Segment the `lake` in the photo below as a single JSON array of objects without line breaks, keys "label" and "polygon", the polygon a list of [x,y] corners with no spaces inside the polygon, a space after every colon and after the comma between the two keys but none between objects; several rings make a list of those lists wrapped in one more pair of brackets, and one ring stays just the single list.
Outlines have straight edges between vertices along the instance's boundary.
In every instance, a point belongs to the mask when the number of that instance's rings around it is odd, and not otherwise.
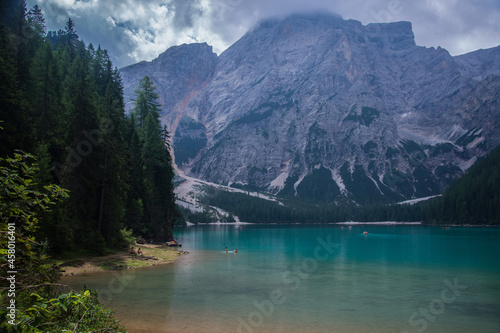
[{"label": "lake", "polygon": [[[108,307],[116,309],[117,316],[133,332],[371,332],[487,332],[500,333],[500,228],[450,228],[414,226],[360,226],[316,225],[312,226],[294,225],[212,225],[176,228],[174,234],[188,254],[172,264],[143,269],[101,273],[66,278],[62,281],[79,290],[85,282],[88,287],[99,289],[102,302]],[[225,246],[231,251],[226,254]]]}]

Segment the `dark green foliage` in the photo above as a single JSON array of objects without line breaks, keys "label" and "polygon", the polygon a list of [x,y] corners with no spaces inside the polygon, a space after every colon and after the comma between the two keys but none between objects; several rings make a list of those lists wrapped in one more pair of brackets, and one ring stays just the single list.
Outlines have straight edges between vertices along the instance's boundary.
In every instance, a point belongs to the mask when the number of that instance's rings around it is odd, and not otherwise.
[{"label": "dark green foliage", "polygon": [[294,186],[297,181],[299,180],[299,176],[289,176],[286,180],[283,188],[278,194],[279,196],[291,198],[295,197],[295,190]]},{"label": "dark green foliage", "polygon": [[315,164],[319,162],[324,160],[326,156],[331,156],[333,148],[329,138],[326,137],[327,133],[324,129],[321,128],[318,122],[314,122],[310,127],[308,131],[307,142],[306,148],[304,152],[306,161],[309,164]]},{"label": "dark green foliage", "polygon": [[[161,126],[158,119],[159,106],[154,99],[154,84],[145,85],[142,98],[147,101],[148,112],[140,112],[138,122],[145,125],[138,128],[134,117],[127,119],[124,112],[123,89],[121,78],[105,50],[88,45],[79,40],[73,21],[69,19],[64,30],[47,34],[42,13],[37,6],[26,13],[24,0],[0,1],[0,132],[2,144],[0,148],[0,220],[3,234],[9,222],[15,226],[16,258],[16,290],[17,326],[5,324],[7,297],[0,297],[1,330],[30,332],[47,331],[55,332],[66,331],[80,332],[99,331],[113,332],[124,331],[113,318],[111,312],[100,307],[95,291],[57,295],[54,284],[60,276],[59,271],[48,265],[46,254],[82,249],[89,254],[120,246],[131,232],[123,232],[125,225],[132,226],[134,232],[158,239],[169,239],[173,222],[182,219],[176,210],[172,185],[173,173],[168,143],[168,134]],[[0,254],[2,271],[6,271],[8,261],[7,238],[2,235]],[[38,164],[33,163],[31,154],[18,153],[8,159],[19,148],[38,155]],[[4,277],[1,281],[4,296],[7,281]],[[69,198],[61,186],[69,190]],[[63,198],[57,206],[53,204]]]},{"label": "dark green foliage", "polygon": [[[440,189],[435,184],[435,177],[449,181],[461,173],[461,169],[448,165],[442,165],[436,168],[434,175],[419,162],[418,158],[425,158],[425,154],[421,146],[412,141],[405,141],[404,150],[414,159],[414,169],[410,175],[397,170],[386,171],[383,182],[396,189],[401,193],[393,192],[378,180],[376,164],[371,163],[368,170],[371,174],[371,180],[361,165],[356,165],[351,173],[346,162],[340,170],[347,190],[362,198],[358,205],[346,202],[331,204],[318,202],[310,203],[296,200],[294,184],[299,180],[298,176],[292,176],[287,179],[284,189],[279,193],[282,204],[238,193],[218,192],[206,197],[206,202],[224,209],[237,216],[243,221],[259,223],[327,223],[351,220],[358,221],[423,221],[427,223],[468,224],[487,224],[492,225],[500,223],[500,146],[470,169],[467,174],[450,187],[441,198],[425,201],[412,205],[384,205],[386,198],[396,201],[403,200],[403,197],[422,197],[439,193]],[[316,177],[311,174],[302,181],[296,189],[300,195],[302,183],[306,184],[308,188],[315,184]],[[450,149],[446,144],[435,148],[443,150]],[[388,148],[387,154],[391,157],[396,151]],[[415,188],[410,184],[410,179],[416,179]],[[375,145],[370,144],[368,149],[374,149]],[[323,174],[323,170],[315,176]],[[328,177],[318,177],[324,180]]]},{"label": "dark green foliage", "polygon": [[[205,210],[201,212],[194,212],[188,209],[181,206],[179,206],[179,211],[185,220],[195,224],[209,223],[214,222],[218,222],[218,219],[213,216],[209,211]],[[234,219],[231,215],[231,219],[230,217],[227,222],[234,222]]]},{"label": "dark green foliage", "polygon": [[435,173],[436,178],[447,185],[449,185],[462,174],[462,170],[456,166],[451,164],[443,164],[445,165],[441,165],[436,168]]},{"label": "dark green foliage", "polygon": [[[47,184],[40,188],[41,184],[35,183],[35,175],[40,171],[33,156],[19,151],[11,158],[0,158],[0,224],[2,235],[0,239],[0,266],[3,272],[10,270],[17,271],[16,286],[20,292],[16,295],[16,301],[22,302],[30,293],[22,290],[31,285],[37,285],[43,282],[52,283],[56,281],[59,274],[46,264],[46,245],[36,241],[34,237],[39,224],[46,222],[44,213],[50,210],[55,203],[67,198],[67,191],[55,185]],[[7,240],[15,242],[15,253],[8,252]],[[34,292],[48,291],[41,286],[32,290]],[[1,279],[2,288],[8,283],[5,279]],[[8,269],[8,264],[14,265]],[[13,232],[8,235],[7,230]],[[7,258],[12,259],[9,263]]]},{"label": "dark green foliage", "polygon": [[205,127],[200,123],[188,118],[181,121],[178,126],[174,137],[175,159],[176,163],[180,165],[195,157],[202,148],[205,147],[207,140]]},{"label": "dark green foliage", "polygon": [[18,318],[19,322],[14,326],[9,325],[5,322],[1,327],[5,328],[7,332],[62,332],[66,331],[77,332],[91,332],[95,331],[116,332],[126,332],[126,330],[113,316],[114,311],[105,309],[99,303],[97,291],[84,290],[80,293],[74,292],[59,295],[55,298],[46,298],[34,293],[31,297],[34,303],[27,309],[18,313]]},{"label": "dark green foliage", "polygon": [[29,63],[34,55],[28,53],[28,44],[30,40],[26,34],[28,30],[28,25],[25,19],[25,7],[23,1],[0,1],[0,119],[3,123],[3,130],[0,134],[1,141],[0,150],[0,156],[5,157],[11,155],[18,148],[29,152],[34,146],[33,129],[30,122],[30,108],[26,100],[26,87],[28,80]]},{"label": "dark green foliage", "polygon": [[160,106],[157,101],[158,96],[155,91],[155,86],[148,76],[144,76],[137,88],[134,111],[129,126],[129,145],[138,156],[131,156],[133,161],[131,177],[135,179],[132,184],[129,200],[130,206],[133,209],[128,216],[131,220],[127,223],[135,232],[143,235],[148,238],[158,240],[168,240],[172,238],[172,229],[175,220],[181,217],[175,204],[175,199],[173,183],[174,172],[170,153],[169,138],[167,130],[161,127],[159,116]]},{"label": "dark green foliage", "polygon": [[214,194],[210,195],[205,199],[207,204],[219,207],[239,217],[241,221],[260,223],[285,222],[296,222],[294,212],[289,208],[278,205],[278,203],[250,196],[240,193],[232,193],[215,190]]},{"label": "dark green foliage", "polygon": [[455,182],[443,193],[442,197],[433,200],[425,210],[424,221],[428,223],[471,224],[500,224],[500,147],[499,146],[483,159],[479,161],[467,171],[465,175],[460,178]]},{"label": "dark green foliage", "polygon": [[407,198],[411,198],[414,194],[414,190],[412,185],[407,175],[396,169],[394,169],[389,172],[385,173],[383,180],[384,184],[387,184],[388,187],[395,189],[402,195]]},{"label": "dark green foliage", "polygon": [[169,238],[172,221],[180,216],[175,212],[172,178],[171,158],[168,151],[167,134],[161,127],[158,118],[160,108],[152,81],[144,81],[137,103],[145,107],[129,120],[125,118],[122,81],[117,69],[113,66],[107,51],[91,44],[87,46],[79,38],[73,21],[69,18],[64,29],[47,34],[43,15],[37,6],[26,12],[24,2],[14,0],[1,3],[0,40],[0,114],[2,142],[0,156],[11,155],[14,150],[19,148],[39,155],[39,170],[35,176],[40,188],[51,183],[57,183],[70,191],[71,195],[65,202],[49,212],[44,212],[36,235],[46,241],[51,252],[58,253],[79,248],[102,253],[106,247],[115,247],[122,243],[120,231],[125,225],[133,228],[134,232],[144,235],[153,235],[157,238]]},{"label": "dark green foliage", "polygon": [[319,169],[314,169],[310,174],[306,175],[297,187],[297,193],[299,197],[308,200],[318,202],[332,202],[341,194],[338,186],[332,178],[331,171],[321,166]]},{"label": "dark green foliage", "polygon": [[239,217],[241,221],[257,223],[327,223],[344,222],[349,220],[370,222],[379,221],[422,221],[422,215],[420,206],[398,205],[379,205],[369,206],[361,208],[356,205],[345,203],[337,204],[328,204],[308,203],[291,199],[285,199],[280,203],[276,201],[271,201],[239,193],[231,193],[212,189],[212,193],[205,198],[207,204],[219,207]]},{"label": "dark green foliage", "polygon": [[418,165],[414,170],[413,175],[415,180],[414,185],[415,183],[415,197],[419,198],[420,197],[424,197],[434,195],[440,193],[440,189],[437,181],[432,173],[426,168],[422,165]]},{"label": "dark green foliage", "polygon": [[[124,328],[113,318],[111,311],[103,309],[99,304],[96,292],[84,291],[80,293],[58,294],[56,287],[61,286],[56,283],[60,275],[59,271],[47,263],[46,244],[40,243],[35,238],[37,226],[51,216],[46,214],[59,201],[67,197],[67,191],[53,184],[36,184],[36,176],[43,173],[35,162],[34,156],[19,152],[11,158],[0,158],[0,226],[3,234],[0,240],[0,265],[2,272],[15,271],[15,289],[9,290],[10,282],[5,279],[5,274],[1,280],[2,297],[0,299],[0,330],[8,332],[60,332],[70,330],[74,332],[88,332],[94,330],[101,330],[109,332],[123,332]],[[15,253],[8,251],[7,243],[13,241],[15,245]],[[15,300],[15,315],[7,309]]]},{"label": "dark green foliage", "polygon": [[140,82],[138,86],[135,91],[136,96],[134,100],[134,112],[140,129],[142,129],[146,119],[149,114],[152,113],[154,118],[159,117],[161,106],[158,102],[158,95],[155,90],[156,89],[153,81],[146,75]]},{"label": "dark green foliage", "polygon": [[346,189],[357,199],[358,203],[363,205],[373,203],[382,203],[386,200],[376,185],[366,174],[364,168],[360,165],[355,165],[352,174],[349,168],[347,161],[340,169],[340,173],[344,182]]}]

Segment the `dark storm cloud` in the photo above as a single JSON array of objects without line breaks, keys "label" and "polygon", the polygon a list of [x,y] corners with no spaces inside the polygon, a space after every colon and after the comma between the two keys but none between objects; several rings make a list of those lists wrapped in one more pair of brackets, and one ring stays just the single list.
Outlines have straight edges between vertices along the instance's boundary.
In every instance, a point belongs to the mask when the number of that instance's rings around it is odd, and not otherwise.
[{"label": "dark storm cloud", "polygon": [[193,27],[196,21],[200,19],[203,14],[203,10],[200,5],[200,1],[194,1],[176,0],[172,3],[172,7],[175,13],[174,18],[174,24],[177,29],[181,29]]},{"label": "dark storm cloud", "polygon": [[205,42],[213,46],[215,52],[220,53],[237,40],[249,29],[262,19],[273,17],[284,17],[293,13],[308,11],[323,11],[337,13],[346,19],[360,20],[363,24],[399,21],[408,21],[412,22],[417,44],[424,46],[444,47],[452,54],[460,54],[482,48],[489,48],[500,44],[500,2],[496,0],[471,1],[465,0],[314,0],[164,0],[89,0],[85,1],[65,0],[28,0],[28,7],[38,4],[42,9],[46,18],[48,28],[52,30],[63,29],[69,15],[74,20],[79,36],[86,41],[92,41],[95,45],[100,44],[109,51],[115,64],[120,67],[143,60],[151,60],[170,46],[186,43]]},{"label": "dark storm cloud", "polygon": [[66,9],[63,8],[58,5],[59,4],[54,3],[50,3],[48,6],[49,9],[51,14],[56,16],[57,17],[67,17],[67,13]]}]

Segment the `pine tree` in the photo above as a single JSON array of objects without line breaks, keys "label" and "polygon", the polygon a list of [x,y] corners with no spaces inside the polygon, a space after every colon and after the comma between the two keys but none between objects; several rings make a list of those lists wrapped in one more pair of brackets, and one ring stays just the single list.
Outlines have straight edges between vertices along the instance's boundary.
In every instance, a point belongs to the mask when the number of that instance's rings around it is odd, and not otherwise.
[{"label": "pine tree", "polygon": [[34,146],[33,133],[33,129],[31,123],[29,105],[26,96],[26,90],[29,79],[28,71],[29,71],[30,58],[26,48],[27,40],[26,36],[27,24],[25,17],[26,10],[24,1],[0,1],[0,8],[0,119],[3,123],[2,126],[4,129],[0,135],[2,136],[2,145],[0,145],[0,156],[4,156],[12,154],[15,149],[22,149],[26,151],[32,151]]},{"label": "pine tree", "polygon": [[123,88],[121,78],[117,69],[113,69],[111,61],[107,53],[99,47],[94,56],[94,77],[98,91],[100,92],[101,116],[103,143],[104,154],[103,159],[100,194],[98,225],[98,229],[104,236],[109,245],[116,245],[119,240],[119,231],[123,226],[125,217],[129,175],[126,162],[127,154],[127,144],[125,138],[126,126],[124,113]]},{"label": "pine tree", "polygon": [[154,113],[154,117],[159,117],[161,106],[158,102],[158,94],[155,92],[156,88],[153,82],[149,77],[150,76],[146,76],[139,82],[139,86],[136,88],[135,93],[136,95],[134,100],[134,112],[138,121],[139,128],[143,127],[145,120],[149,113]]},{"label": "pine tree", "polygon": [[[134,119],[138,119],[137,127],[141,146],[143,186],[144,191],[142,201],[146,223],[146,237],[165,240],[171,238],[174,219],[179,215],[176,208],[172,182],[173,178],[173,169],[168,140],[168,133],[162,129],[159,117],[160,105],[157,101],[158,97],[153,83],[147,75],[140,82],[136,92],[134,112]],[[139,201],[135,201],[136,210],[140,209]]]},{"label": "pine tree", "polygon": [[70,18],[69,17],[65,27],[64,34],[64,42],[68,45],[74,48],[75,48],[79,39],[79,37],[75,29],[75,25],[72,19]]},{"label": "pine tree", "polygon": [[31,9],[29,10],[26,16],[27,24],[28,24],[29,32],[32,36],[30,37],[33,39],[37,39],[40,43],[45,39],[47,31],[46,29],[45,22],[41,9],[36,5]]},{"label": "pine tree", "polygon": [[53,253],[60,253],[74,248],[101,251],[107,246],[114,247],[121,244],[121,230],[126,224],[138,234],[159,240],[171,237],[172,222],[177,216],[172,180],[174,176],[166,129],[162,129],[159,117],[161,107],[152,81],[148,78],[143,79],[138,90],[136,110],[128,119],[125,115],[122,81],[118,71],[113,65],[106,50],[91,44],[87,47],[79,39],[72,19],[68,19],[65,29],[47,33],[41,10],[36,6],[27,12],[22,0],[0,2],[0,114],[2,142],[0,154],[10,154],[18,147],[39,156],[39,170],[34,176],[41,190],[47,184],[55,183],[69,190],[71,195],[57,208],[41,216],[37,237],[47,240]]}]

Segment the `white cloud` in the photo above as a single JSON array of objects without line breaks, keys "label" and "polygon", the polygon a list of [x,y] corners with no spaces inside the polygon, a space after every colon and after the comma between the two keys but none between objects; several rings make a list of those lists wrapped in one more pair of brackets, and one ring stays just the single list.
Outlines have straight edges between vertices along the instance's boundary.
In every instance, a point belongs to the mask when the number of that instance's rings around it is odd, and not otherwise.
[{"label": "white cloud", "polygon": [[397,21],[405,20],[412,22],[417,44],[425,46],[441,46],[447,49],[453,54],[459,54],[500,44],[499,36],[500,6],[497,0],[485,0],[472,2],[467,0],[354,0],[348,1],[338,0],[241,0],[40,0],[27,0],[28,7],[38,4],[43,10],[49,30],[56,30],[63,27],[69,16],[74,20],[77,32],[84,41],[101,45],[109,51],[114,63],[119,67],[143,60],[151,60],[171,46],[184,43],[205,42],[213,46],[215,52],[220,53],[233,43],[262,18],[273,16],[285,16],[295,12],[307,10],[324,10],[338,13],[347,19],[356,19],[363,23]]}]

